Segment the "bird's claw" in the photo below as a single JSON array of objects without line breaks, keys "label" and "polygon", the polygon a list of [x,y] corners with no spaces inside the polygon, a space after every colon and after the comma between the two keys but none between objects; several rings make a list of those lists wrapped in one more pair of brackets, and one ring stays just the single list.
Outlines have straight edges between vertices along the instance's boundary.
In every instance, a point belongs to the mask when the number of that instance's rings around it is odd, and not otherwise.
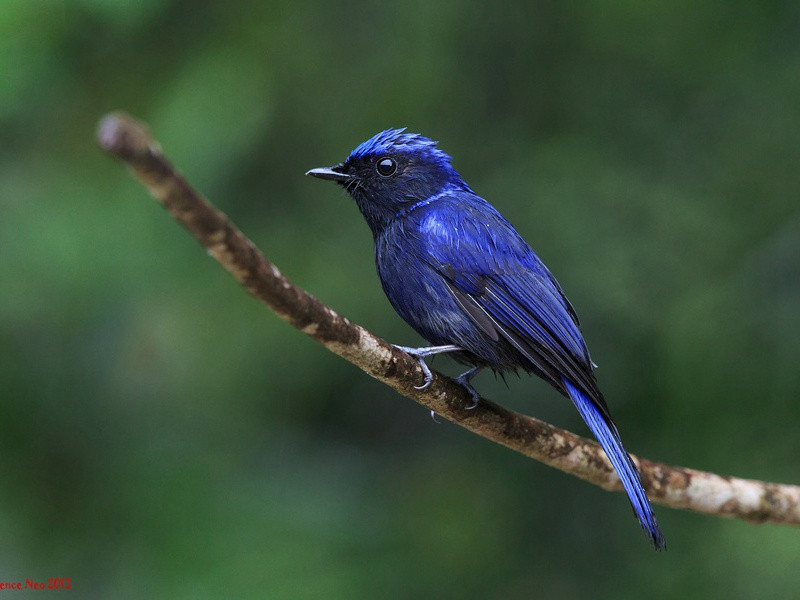
[{"label": "bird's claw", "polygon": [[472,403],[464,408],[467,410],[471,410],[477,407],[480,401],[480,397],[477,391],[470,385],[468,381],[462,381],[461,378],[457,378],[456,382],[463,386],[470,395],[473,401]]},{"label": "bird's claw", "polygon": [[473,402],[472,404],[466,407],[466,410],[471,410],[477,407],[480,400],[480,396],[470,382],[473,377],[477,374],[481,367],[474,367],[474,368],[458,376],[454,381],[465,388],[472,398]]},{"label": "bird's claw", "polygon": [[417,357],[425,378],[425,380],[423,384],[419,386],[414,386],[415,389],[420,390],[427,389],[425,388],[429,387],[433,380],[433,375],[430,369],[422,358]]},{"label": "bird's claw", "polygon": [[430,386],[433,380],[433,374],[424,359],[430,353],[425,351],[428,350],[402,346],[394,346],[397,348],[416,358],[424,375],[424,381],[422,385],[413,387],[418,390],[423,390]]},{"label": "bird's claw", "polygon": [[[434,376],[424,359],[429,356],[444,353],[462,351],[461,347],[452,344],[446,345],[417,348],[402,346],[394,346],[398,349],[416,358],[422,370],[425,379],[422,385],[413,387],[418,390],[426,389],[432,383]],[[474,367],[457,378],[456,381],[466,388],[470,393],[473,399],[473,404],[466,408],[471,409],[477,406],[480,398],[478,394],[469,383],[470,379],[480,370],[480,367]]]}]

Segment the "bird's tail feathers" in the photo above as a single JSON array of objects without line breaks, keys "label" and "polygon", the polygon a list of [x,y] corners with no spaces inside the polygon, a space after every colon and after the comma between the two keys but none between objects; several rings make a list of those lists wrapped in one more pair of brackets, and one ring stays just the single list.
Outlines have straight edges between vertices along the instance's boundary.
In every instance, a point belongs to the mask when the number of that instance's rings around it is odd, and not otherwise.
[{"label": "bird's tail feathers", "polygon": [[564,377],[563,381],[570,397],[586,423],[601,445],[620,478],[636,516],[647,535],[657,550],[666,549],[666,544],[649,501],[641,483],[639,475],[630,457],[624,448],[615,425],[601,411],[595,402],[568,380]]}]

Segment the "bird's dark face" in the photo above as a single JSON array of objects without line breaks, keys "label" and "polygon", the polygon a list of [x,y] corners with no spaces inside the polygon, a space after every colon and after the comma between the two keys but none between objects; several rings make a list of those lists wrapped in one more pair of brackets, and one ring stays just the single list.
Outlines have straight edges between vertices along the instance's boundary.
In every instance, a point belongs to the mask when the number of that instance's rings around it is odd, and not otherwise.
[{"label": "bird's dark face", "polygon": [[376,236],[393,220],[404,213],[408,208],[448,188],[467,188],[450,164],[450,157],[436,148],[436,142],[417,134],[404,133],[403,128],[382,132],[358,146],[344,162],[329,168],[312,169],[306,173],[319,178],[336,181],[346,189],[355,200],[365,219]]}]

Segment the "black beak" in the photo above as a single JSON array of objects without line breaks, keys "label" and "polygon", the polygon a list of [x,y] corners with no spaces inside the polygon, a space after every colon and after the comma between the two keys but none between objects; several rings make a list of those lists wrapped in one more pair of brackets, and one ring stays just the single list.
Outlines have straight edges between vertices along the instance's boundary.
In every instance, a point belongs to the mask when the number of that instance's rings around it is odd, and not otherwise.
[{"label": "black beak", "polygon": [[336,165],[329,168],[318,168],[312,169],[306,172],[306,175],[310,175],[322,179],[335,181],[341,183],[345,183],[351,179],[351,176],[341,172],[340,170],[342,165]]}]

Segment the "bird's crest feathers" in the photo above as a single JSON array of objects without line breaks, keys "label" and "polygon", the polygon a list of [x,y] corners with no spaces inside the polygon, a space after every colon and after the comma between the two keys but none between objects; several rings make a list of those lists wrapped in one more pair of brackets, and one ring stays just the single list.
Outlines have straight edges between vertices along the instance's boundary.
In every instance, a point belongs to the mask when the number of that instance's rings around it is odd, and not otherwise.
[{"label": "bird's crest feathers", "polygon": [[438,142],[416,133],[405,133],[406,127],[395,129],[387,129],[377,134],[356,147],[349,156],[348,161],[356,161],[365,157],[399,152],[408,153],[424,153],[433,155],[443,161],[450,162],[451,157],[436,147]]}]

